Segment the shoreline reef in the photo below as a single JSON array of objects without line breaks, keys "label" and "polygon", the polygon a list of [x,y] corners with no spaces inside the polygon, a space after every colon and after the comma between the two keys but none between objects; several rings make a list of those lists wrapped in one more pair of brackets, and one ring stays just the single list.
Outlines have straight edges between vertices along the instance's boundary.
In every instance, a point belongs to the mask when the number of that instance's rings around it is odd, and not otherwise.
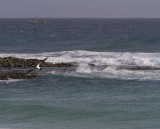
[{"label": "shoreline reef", "polygon": [[[39,64],[41,61],[40,67],[71,67],[75,65],[72,63],[57,63],[55,64],[47,62],[41,62],[44,60],[34,59],[26,59],[22,58],[8,57],[0,57],[0,80],[9,80],[10,78],[13,79],[30,79],[35,78],[40,76],[37,72],[33,72],[36,68],[37,64]],[[28,71],[32,71],[32,72],[28,72]]]},{"label": "shoreline reef", "polygon": [[[24,69],[30,67],[36,67],[36,65],[42,61],[44,60],[34,59],[26,59],[22,58],[8,57],[0,57],[0,68],[22,68]],[[74,64],[69,62],[70,63],[58,63],[54,64],[49,62],[42,62],[41,65],[41,67],[69,67],[74,66]]]},{"label": "shoreline reef", "polygon": [[[71,68],[75,68],[79,65],[73,62],[69,62],[55,63],[55,64],[48,62],[43,61],[45,60],[34,59],[30,59],[11,57],[0,57],[0,80],[18,79],[30,79],[38,77],[42,75],[40,71],[38,70],[36,70],[37,65],[39,64],[42,69],[49,68],[61,68],[61,69],[64,73],[66,70],[73,71],[75,71]],[[100,69],[102,70],[108,67],[115,68],[113,69],[120,70],[124,70],[137,71],[156,70],[160,70],[160,67],[144,66],[140,66],[124,65],[126,66],[121,65],[117,66],[107,65],[102,65],[88,64],[88,67],[96,69]]]}]

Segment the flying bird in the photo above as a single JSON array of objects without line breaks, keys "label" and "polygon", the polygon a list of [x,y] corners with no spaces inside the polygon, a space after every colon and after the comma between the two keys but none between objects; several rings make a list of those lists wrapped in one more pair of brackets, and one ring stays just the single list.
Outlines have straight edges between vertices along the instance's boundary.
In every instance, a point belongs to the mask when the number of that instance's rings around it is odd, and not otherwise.
[{"label": "flying bird", "polygon": [[30,69],[25,73],[28,74],[37,69],[41,70],[43,69],[39,66],[46,61],[48,57],[44,58],[46,59],[41,60],[41,62],[37,64],[35,68],[31,69]]},{"label": "flying bird", "polygon": [[44,59],[40,62],[40,63],[36,65],[36,69],[42,70],[42,68],[40,68],[40,65],[46,61],[48,57]]}]

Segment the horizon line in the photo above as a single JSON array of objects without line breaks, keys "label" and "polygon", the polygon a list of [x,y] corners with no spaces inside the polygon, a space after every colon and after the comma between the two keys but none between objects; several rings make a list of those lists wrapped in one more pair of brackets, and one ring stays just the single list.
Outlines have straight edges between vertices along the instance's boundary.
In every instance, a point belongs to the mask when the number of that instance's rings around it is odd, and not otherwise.
[{"label": "horizon line", "polygon": [[160,17],[0,17],[0,19],[160,19]]}]

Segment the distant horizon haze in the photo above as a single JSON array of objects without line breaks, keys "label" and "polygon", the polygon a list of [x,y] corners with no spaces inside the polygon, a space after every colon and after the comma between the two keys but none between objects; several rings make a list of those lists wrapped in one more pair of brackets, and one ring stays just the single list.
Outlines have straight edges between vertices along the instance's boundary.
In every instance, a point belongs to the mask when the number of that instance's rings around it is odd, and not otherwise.
[{"label": "distant horizon haze", "polygon": [[98,0],[100,1],[94,0],[44,0],[13,0],[15,1],[7,0],[1,0],[0,3],[0,18],[160,18],[160,0],[129,0]]},{"label": "distant horizon haze", "polygon": [[156,17],[129,17],[131,18],[121,17],[122,18],[115,17],[111,18],[113,17],[0,17],[0,19],[160,19],[160,18]]}]

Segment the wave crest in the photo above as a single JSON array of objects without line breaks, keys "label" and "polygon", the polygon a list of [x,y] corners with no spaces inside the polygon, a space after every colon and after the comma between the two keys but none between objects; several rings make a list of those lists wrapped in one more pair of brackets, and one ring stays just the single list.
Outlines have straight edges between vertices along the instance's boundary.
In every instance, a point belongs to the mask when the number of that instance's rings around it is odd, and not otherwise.
[{"label": "wave crest", "polygon": [[[0,56],[3,57],[9,56],[21,58],[32,58],[43,59],[48,56],[47,62],[56,63],[69,62],[73,62],[77,64],[78,64],[78,66],[75,71],[60,73],[69,76],[89,77],[104,78],[130,79],[150,80],[160,80],[160,70],[156,70],[152,71],[152,70],[145,71],[141,70],[142,71],[133,70],[135,71],[127,70],[123,69],[119,70],[116,69],[116,66],[138,66],[145,67],[143,66],[152,67],[160,67],[160,53],[136,53],[124,52],[126,53],[118,52],[95,52],[89,51],[80,50],[76,51],[72,51],[52,52],[47,53],[27,54],[19,54],[14,53],[10,54],[6,53],[1,53]],[[110,66],[112,67],[103,68],[101,67],[97,68],[89,67],[88,64],[93,64],[97,66]],[[52,74],[57,74],[54,70]]]}]

